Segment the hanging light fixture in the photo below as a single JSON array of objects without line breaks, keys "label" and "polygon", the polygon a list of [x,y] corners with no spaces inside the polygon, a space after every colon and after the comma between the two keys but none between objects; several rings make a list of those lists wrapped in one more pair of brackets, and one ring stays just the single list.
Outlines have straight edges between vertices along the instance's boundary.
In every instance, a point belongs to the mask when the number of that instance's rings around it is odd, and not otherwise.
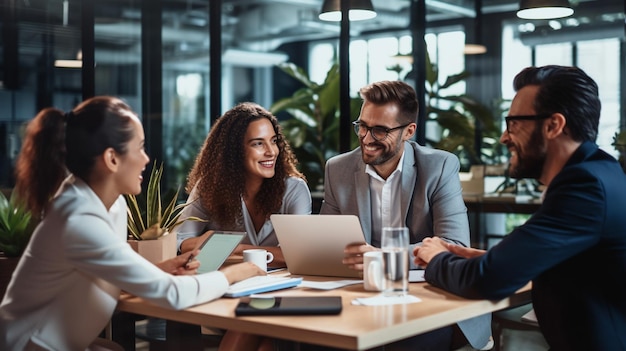
[{"label": "hanging light fixture", "polygon": [[518,17],[524,19],[550,19],[566,17],[572,15],[574,11],[571,7],[568,0],[520,0],[520,8],[517,14]]},{"label": "hanging light fixture", "polygon": [[466,43],[464,47],[464,55],[473,55],[484,54],[488,51],[486,47],[483,43],[482,26],[482,0],[475,0],[474,36],[474,43]]},{"label": "hanging light fixture", "polygon": [[[376,17],[376,13],[373,7],[371,0],[342,0],[345,1],[349,1],[349,20],[352,21],[366,20]],[[319,15],[319,19],[325,21],[334,21],[336,22],[341,21],[341,0],[324,0],[322,9]]]}]

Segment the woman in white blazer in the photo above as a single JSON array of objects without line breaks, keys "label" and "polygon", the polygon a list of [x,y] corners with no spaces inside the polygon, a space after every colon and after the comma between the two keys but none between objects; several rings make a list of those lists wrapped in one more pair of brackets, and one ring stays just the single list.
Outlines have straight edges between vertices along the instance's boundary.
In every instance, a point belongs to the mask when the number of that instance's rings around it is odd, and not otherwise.
[{"label": "woman in white blazer", "polygon": [[233,282],[264,273],[252,263],[242,263],[214,272],[196,275],[197,262],[186,265],[189,254],[182,255],[155,266],[133,251],[126,241],[127,233],[126,204],[122,194],[138,194],[141,190],[142,173],[149,159],[144,150],[144,132],[139,118],[122,100],[112,97],[96,97],[83,102],[68,114],[53,108],[43,109],[28,126],[25,141],[16,166],[16,190],[32,212],[41,215],[41,219],[16,269],[0,306],[0,350],[87,350],[108,322],[114,311],[121,289],[163,306],[181,309],[220,297]]}]

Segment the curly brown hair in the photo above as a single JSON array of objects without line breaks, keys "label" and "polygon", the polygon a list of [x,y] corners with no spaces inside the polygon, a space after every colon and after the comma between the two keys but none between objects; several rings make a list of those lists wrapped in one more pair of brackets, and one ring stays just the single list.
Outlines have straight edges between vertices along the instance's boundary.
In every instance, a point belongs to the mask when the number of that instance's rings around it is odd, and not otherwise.
[{"label": "curly brown hair", "polygon": [[268,111],[257,104],[249,102],[245,102],[237,105],[220,117],[210,131],[196,159],[193,167],[189,174],[186,187],[187,194],[191,192],[194,187],[203,206],[213,221],[225,227],[235,224],[236,219],[242,216],[241,197],[245,190],[244,147],[244,137],[250,123],[263,118],[269,119],[276,134],[279,153],[277,157],[274,176],[264,180],[259,191],[254,200],[257,211],[264,214],[266,218],[280,209],[286,187],[286,179],[291,176],[305,179],[304,175],[296,169],[298,162],[283,134],[277,118]]}]

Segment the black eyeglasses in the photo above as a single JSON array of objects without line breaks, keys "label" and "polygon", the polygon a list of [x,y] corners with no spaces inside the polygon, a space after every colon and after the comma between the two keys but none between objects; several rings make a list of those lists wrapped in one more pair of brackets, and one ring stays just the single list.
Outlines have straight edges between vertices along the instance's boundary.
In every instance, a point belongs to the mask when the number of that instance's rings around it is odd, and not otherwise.
[{"label": "black eyeglasses", "polygon": [[386,139],[389,133],[395,130],[407,127],[411,123],[392,128],[388,128],[380,126],[376,126],[370,127],[361,123],[360,121],[356,121],[352,122],[353,126],[354,126],[354,130],[357,135],[362,138],[366,136],[369,131],[374,140],[378,141],[382,141]]},{"label": "black eyeglasses", "polygon": [[505,119],[507,133],[511,134],[511,130],[515,131],[515,130],[517,126],[516,121],[525,120],[540,120],[549,118],[553,114],[539,114],[537,115],[524,115],[506,116]]}]

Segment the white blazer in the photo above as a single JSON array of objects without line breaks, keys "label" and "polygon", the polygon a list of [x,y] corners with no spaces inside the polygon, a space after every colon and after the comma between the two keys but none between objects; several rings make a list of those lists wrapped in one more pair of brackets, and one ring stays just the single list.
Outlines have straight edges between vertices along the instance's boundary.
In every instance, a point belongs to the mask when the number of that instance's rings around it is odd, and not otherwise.
[{"label": "white blazer", "polygon": [[49,350],[85,350],[107,324],[116,306],[121,289],[149,300],[158,305],[180,309],[221,297],[228,287],[228,281],[220,271],[194,276],[173,276],[164,272],[133,251],[127,243],[127,220],[125,199],[121,195],[108,212],[101,200],[84,181],[70,176],[65,180],[44,219],[37,227],[16,269],[0,307],[0,350],[21,350],[30,342]]}]

